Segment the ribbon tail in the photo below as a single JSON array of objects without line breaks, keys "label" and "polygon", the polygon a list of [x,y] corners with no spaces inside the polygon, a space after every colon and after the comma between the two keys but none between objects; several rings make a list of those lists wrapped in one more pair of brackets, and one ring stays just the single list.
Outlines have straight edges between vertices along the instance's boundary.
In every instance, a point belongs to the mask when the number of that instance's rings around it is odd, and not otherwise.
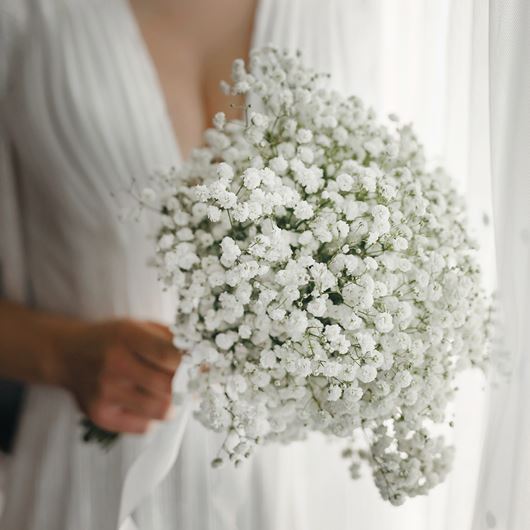
[{"label": "ribbon tail", "polygon": [[178,455],[187,423],[190,415],[191,403],[189,396],[185,396],[179,405],[176,405],[176,414],[174,419],[167,423],[161,424],[154,443],[148,445],[132,464],[126,474],[122,490],[117,530],[138,530],[131,517],[133,513],[141,503],[165,477],[172,467]]}]

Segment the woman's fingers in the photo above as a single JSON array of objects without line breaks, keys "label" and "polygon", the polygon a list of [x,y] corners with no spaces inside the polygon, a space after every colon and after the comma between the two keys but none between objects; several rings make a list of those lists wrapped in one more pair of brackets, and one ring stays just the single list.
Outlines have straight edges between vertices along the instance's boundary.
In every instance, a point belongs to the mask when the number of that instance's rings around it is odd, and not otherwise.
[{"label": "woman's fingers", "polygon": [[116,432],[136,434],[143,434],[148,430],[152,422],[147,418],[138,415],[128,411],[117,405],[105,404],[100,404],[91,411],[89,411],[89,416],[92,421],[101,428],[112,432]]},{"label": "woman's fingers", "polygon": [[128,384],[117,384],[108,390],[107,400],[114,405],[118,405],[128,412],[143,418],[150,419],[161,420],[168,419],[168,415],[171,409],[171,393],[156,395],[145,391],[138,387]]},{"label": "woman's fingers", "polygon": [[155,330],[159,332],[164,336],[170,341],[174,340],[173,339],[173,335],[168,326],[152,321],[147,321],[143,323],[143,324],[149,327],[151,327]]},{"label": "woman's fingers", "polygon": [[125,331],[126,335],[125,337],[126,343],[130,350],[136,353],[145,363],[153,365],[158,368],[173,373],[178,369],[183,353],[172,345],[172,336],[168,329],[163,326],[150,323],[136,323]]},{"label": "woman's fingers", "polygon": [[77,345],[74,341],[72,351],[81,353],[70,357],[85,360],[74,374],[72,386],[81,407],[95,424],[104,429],[114,432],[141,433],[147,431],[150,421],[166,419],[171,408],[172,378],[181,361],[182,353],[173,346],[171,333],[166,326],[150,322],[140,322],[129,320],[119,320],[95,324],[77,336]]},{"label": "woman's fingers", "polygon": [[156,396],[165,396],[171,394],[173,373],[159,368],[147,362],[134,351],[124,350],[117,353],[108,367],[106,376],[102,377],[102,386],[112,386],[125,381],[150,393]]}]

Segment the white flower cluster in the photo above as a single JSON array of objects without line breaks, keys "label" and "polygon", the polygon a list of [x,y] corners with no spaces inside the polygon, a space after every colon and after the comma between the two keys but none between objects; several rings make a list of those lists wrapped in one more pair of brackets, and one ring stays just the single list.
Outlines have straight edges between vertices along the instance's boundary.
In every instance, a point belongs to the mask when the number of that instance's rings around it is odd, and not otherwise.
[{"label": "white flower cluster", "polygon": [[370,450],[351,450],[354,476],[360,456],[371,466],[382,497],[397,505],[407,497],[425,493],[446,477],[452,452],[434,432],[435,423],[444,423],[446,406],[454,396],[456,373],[466,367],[485,364],[488,304],[482,290],[473,245],[465,228],[463,203],[442,170],[427,171],[422,150],[409,126],[400,125],[394,117],[383,126],[357,97],[346,98],[326,88],[325,77],[306,68],[299,58],[269,47],[252,52],[249,70],[240,59],[233,64],[233,84],[224,86],[227,92],[247,95],[251,103],[245,121],[227,121],[221,112],[214,117],[214,128],[205,131],[206,147],[196,150],[186,165],[161,177],[159,200],[163,223],[157,242],[157,263],[163,282],[178,289],[178,308],[174,329],[176,345],[191,352],[193,360],[191,387],[202,398],[198,418],[208,428],[227,434],[215,465],[229,459],[237,464],[262,442],[299,440],[312,430],[352,440],[365,435]]}]

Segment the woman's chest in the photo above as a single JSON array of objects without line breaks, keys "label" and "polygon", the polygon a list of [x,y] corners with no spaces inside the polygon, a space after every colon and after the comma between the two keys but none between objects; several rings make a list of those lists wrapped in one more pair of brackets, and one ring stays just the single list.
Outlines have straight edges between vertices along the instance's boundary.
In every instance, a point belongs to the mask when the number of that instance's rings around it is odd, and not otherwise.
[{"label": "woman's chest", "polygon": [[164,100],[168,114],[182,153],[186,157],[193,147],[200,146],[202,133],[211,123],[211,119],[216,112],[223,111],[230,118],[239,118],[242,114],[243,99],[222,95],[219,86],[221,80],[229,80],[234,59],[248,56],[255,17],[256,0],[219,0],[215,2],[200,0],[195,2],[156,0],[147,3],[141,0],[130,0],[130,12],[136,23],[147,54],[156,74],[161,96]]}]

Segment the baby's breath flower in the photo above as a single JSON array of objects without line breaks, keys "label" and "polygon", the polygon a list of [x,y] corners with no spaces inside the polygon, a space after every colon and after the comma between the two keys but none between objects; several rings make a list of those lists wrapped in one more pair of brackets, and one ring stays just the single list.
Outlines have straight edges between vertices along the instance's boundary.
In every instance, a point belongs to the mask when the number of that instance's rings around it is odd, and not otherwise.
[{"label": "baby's breath flower", "polygon": [[261,182],[261,177],[258,169],[250,168],[244,171],[243,178],[243,182],[246,188],[250,189],[254,189],[258,187]]},{"label": "baby's breath flower", "polygon": [[311,142],[312,138],[313,138],[313,134],[311,130],[303,128],[302,128],[297,131],[296,135],[296,139],[298,143],[305,144]]},{"label": "baby's breath flower", "polygon": [[296,206],[294,210],[294,214],[298,219],[305,220],[310,219],[314,213],[313,208],[309,202],[305,201],[300,201]]},{"label": "baby's breath flower", "polygon": [[465,365],[484,366],[486,359],[488,305],[481,284],[474,246],[466,230],[464,206],[444,171],[428,171],[421,147],[410,126],[401,126],[395,117],[384,127],[356,96],[347,98],[328,89],[324,77],[305,67],[300,59],[268,46],[252,52],[250,71],[241,60],[233,62],[233,85],[224,84],[225,94],[249,94],[256,102],[243,120],[227,120],[223,112],[215,115],[212,128],[205,132],[206,147],[197,150],[182,168],[161,176],[157,187],[142,192],[142,203],[159,202],[162,215],[156,249],[159,274],[164,285],[176,287],[178,302],[174,328],[175,344],[190,350],[193,366],[190,384],[201,399],[196,417],[208,428],[227,436],[213,465],[238,464],[263,442],[303,440],[309,430],[347,438],[367,436],[368,451],[357,450],[355,445],[348,451],[352,476],[358,476],[361,461],[371,468],[382,498],[399,505],[408,497],[426,493],[448,475],[452,453],[432,427],[444,421],[457,374]]},{"label": "baby's breath flower", "polygon": [[151,188],[144,188],[141,193],[141,198],[142,202],[147,203],[145,204],[151,205],[155,202],[156,198],[156,192]]},{"label": "baby's breath flower", "polygon": [[224,126],[226,121],[226,117],[224,113],[223,112],[219,112],[214,115],[213,122],[214,127],[219,130],[222,130]]}]

